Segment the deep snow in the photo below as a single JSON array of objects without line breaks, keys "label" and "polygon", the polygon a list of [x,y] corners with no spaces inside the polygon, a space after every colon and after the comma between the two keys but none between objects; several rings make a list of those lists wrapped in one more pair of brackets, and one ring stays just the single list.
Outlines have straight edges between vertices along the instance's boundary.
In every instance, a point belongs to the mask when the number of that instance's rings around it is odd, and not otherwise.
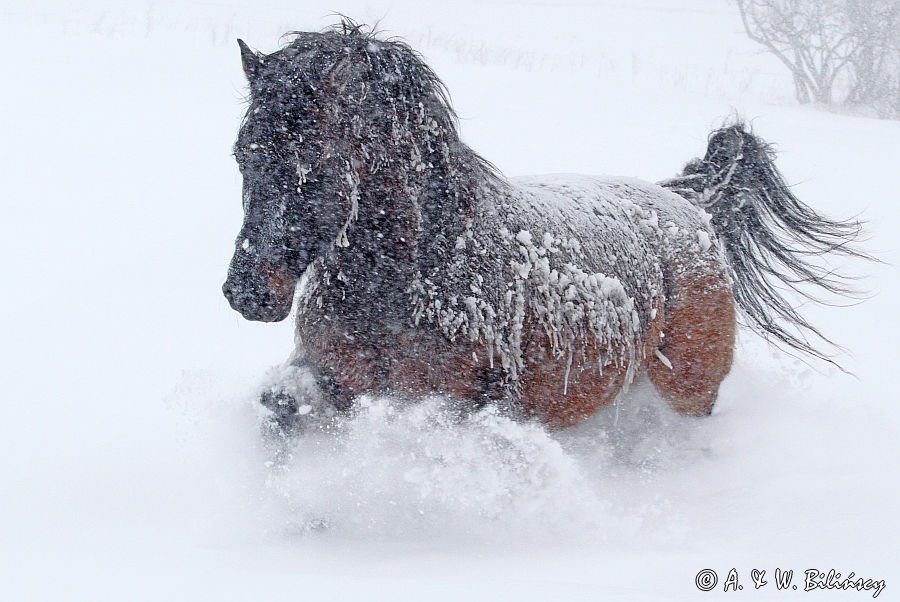
[{"label": "deep snow", "polygon": [[[893,599],[900,584],[897,517],[900,412],[896,387],[897,271],[892,265],[850,266],[871,276],[861,284],[875,296],[852,308],[807,307],[810,317],[851,352],[842,358],[856,378],[822,365],[808,367],[745,333],[713,417],[694,421],[676,416],[643,385],[589,423],[556,435],[486,413],[455,425],[434,399],[411,408],[372,398],[339,431],[304,439],[285,468],[272,469],[258,435],[252,391],[291,348],[291,324],[251,324],[229,309],[219,291],[240,221],[240,178],[230,154],[245,94],[235,36],[271,52],[284,30],[325,27],[336,9],[410,39],[447,83],[461,117],[464,140],[510,175],[556,171],[617,174],[658,181],[704,150],[707,132],[737,109],[782,151],[778,163],[801,199],[834,216],[862,213],[871,221],[869,249],[888,262],[897,262],[899,124],[796,107],[780,65],[745,41],[732,6],[715,0],[558,3],[351,1],[340,6],[169,2],[4,4],[0,9],[5,144],[0,147],[2,234],[0,238],[2,377],[6,414],[0,426],[0,600],[395,599],[694,599],[696,571],[763,568],[834,569],[888,582],[879,599]],[[863,599],[872,593],[816,591],[800,596]],[[746,598],[789,596],[768,586]]]}]

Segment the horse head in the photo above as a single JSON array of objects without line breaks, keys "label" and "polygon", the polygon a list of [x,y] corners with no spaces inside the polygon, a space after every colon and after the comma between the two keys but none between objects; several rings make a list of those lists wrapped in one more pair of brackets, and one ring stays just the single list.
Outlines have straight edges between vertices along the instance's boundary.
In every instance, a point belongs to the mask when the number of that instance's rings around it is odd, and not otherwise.
[{"label": "horse head", "polygon": [[446,160],[457,142],[454,117],[443,85],[412,49],[397,40],[380,40],[346,20],[336,29],[320,33],[301,32],[285,47],[270,55],[259,55],[239,40],[244,70],[250,85],[250,104],[233,150],[243,176],[244,219],[223,291],[233,307],[250,320],[275,321],[284,319],[290,311],[295,285],[312,261],[339,253],[351,246],[351,228],[364,211],[367,231],[358,230],[355,244],[393,219],[414,222],[417,208],[401,216],[398,207],[414,205],[430,183],[428,171]]},{"label": "horse head", "polygon": [[280,321],[289,314],[297,282],[311,262],[328,251],[331,244],[339,238],[341,226],[349,220],[356,199],[347,182],[324,176],[335,172],[334,136],[328,130],[329,116],[323,109],[323,94],[329,82],[319,63],[329,58],[321,54],[286,49],[267,56],[257,54],[239,40],[244,70],[250,85],[250,104],[234,147],[234,154],[243,177],[243,202],[244,218],[223,290],[232,307],[249,320]]}]

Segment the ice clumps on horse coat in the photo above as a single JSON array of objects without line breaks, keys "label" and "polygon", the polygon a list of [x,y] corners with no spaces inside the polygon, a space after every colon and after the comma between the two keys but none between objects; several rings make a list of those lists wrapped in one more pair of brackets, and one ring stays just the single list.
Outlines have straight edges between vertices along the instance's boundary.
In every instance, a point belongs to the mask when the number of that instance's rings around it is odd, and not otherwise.
[{"label": "ice clumps on horse coat", "polygon": [[[499,191],[492,191],[494,202],[480,207],[474,225],[456,246],[449,268],[418,279],[411,288],[415,322],[434,321],[451,340],[461,336],[486,344],[489,357],[497,356],[513,382],[524,370],[523,331],[530,325],[549,339],[553,356],[570,361],[574,352],[595,350],[599,369],[611,365],[628,367],[626,383],[632,380],[645,353],[644,344],[649,323],[655,316],[660,298],[664,293],[661,257],[675,255],[675,247],[691,247],[695,256],[709,249],[714,235],[697,209],[675,195],[636,179],[557,176],[514,178]],[[708,243],[705,248],[695,237],[692,244],[688,232],[703,232]],[[666,218],[667,230],[659,227],[661,213]],[[591,240],[590,246],[580,244],[579,240]],[[473,256],[485,259],[473,264]]]}]

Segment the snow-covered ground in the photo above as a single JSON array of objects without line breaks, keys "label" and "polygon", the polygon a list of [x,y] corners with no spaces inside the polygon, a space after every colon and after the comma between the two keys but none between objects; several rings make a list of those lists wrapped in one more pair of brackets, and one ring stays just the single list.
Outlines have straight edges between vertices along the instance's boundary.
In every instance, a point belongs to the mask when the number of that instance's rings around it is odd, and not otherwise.
[{"label": "snow-covered ground", "polygon": [[[898,262],[900,124],[795,107],[781,66],[744,39],[733,5],[716,0],[597,0],[592,2],[353,0],[342,2],[64,2],[0,4],[0,43],[4,145],[0,145],[0,375],[5,414],[0,424],[0,600],[294,600],[355,599],[676,600],[702,598],[693,578],[704,567],[719,572],[719,596],[728,568],[738,569],[745,599],[808,597],[862,599],[873,592],[777,592],[773,569],[833,569],[887,582],[880,599],[895,599],[899,590],[900,408],[895,341],[900,280],[892,265],[854,265],[873,298],[852,308],[808,307],[809,316],[850,351],[842,360],[856,377],[820,365],[812,369],[745,334],[713,417],[697,421],[676,416],[646,387],[639,386],[594,420],[572,431],[555,434],[486,414],[459,425],[445,419],[438,402],[397,409],[386,399],[368,400],[340,435],[305,439],[283,471],[269,468],[257,432],[253,391],[269,367],[285,359],[291,348],[291,324],[250,324],[230,309],[219,291],[241,217],[239,175],[229,152],[243,108],[244,86],[235,36],[270,52],[287,29],[321,29],[337,10],[402,36],[422,51],[452,91],[466,141],[510,175],[557,171],[618,174],[658,181],[704,150],[707,132],[737,110],[782,151],[778,163],[800,197],[827,214],[863,214],[870,222],[869,251],[894,264]],[[751,594],[750,569],[766,569],[768,585]]]}]

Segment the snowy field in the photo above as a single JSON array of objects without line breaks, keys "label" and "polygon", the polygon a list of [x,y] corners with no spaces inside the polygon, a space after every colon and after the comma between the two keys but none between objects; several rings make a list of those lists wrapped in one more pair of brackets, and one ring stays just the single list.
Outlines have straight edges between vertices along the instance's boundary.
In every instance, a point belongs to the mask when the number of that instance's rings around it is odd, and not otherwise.
[{"label": "snowy field", "polygon": [[[900,599],[900,410],[896,352],[900,210],[900,124],[797,107],[782,66],[746,41],[733,6],[720,0],[647,0],[438,2],[409,0],[138,2],[2,2],[0,16],[3,133],[0,208],[0,369],[4,414],[0,431],[0,600],[519,600],[868,599],[873,592],[813,591],[775,591],[774,568],[835,570],[887,582],[879,600]],[[780,149],[779,165],[801,199],[831,216],[863,215],[870,223],[868,248],[887,265],[851,265],[873,297],[856,307],[806,307],[811,320],[849,350],[841,359],[855,377],[825,366],[807,366],[744,332],[714,415],[702,420],[679,418],[645,386],[639,386],[589,423],[561,434],[487,415],[454,425],[435,403],[400,409],[383,399],[368,400],[339,436],[310,436],[284,470],[271,470],[259,440],[253,396],[267,369],[288,357],[293,325],[248,323],[229,308],[220,291],[241,219],[240,178],[230,152],[246,94],[235,37],[270,53],[286,30],[323,28],[334,10],[408,39],[444,79],[453,95],[465,140],[509,175],[560,171],[624,175],[659,181],[705,150],[706,134],[737,110]],[[716,593],[699,593],[694,576],[706,567],[720,574]],[[728,569],[737,568],[744,591],[721,593]],[[766,569],[768,585],[753,592],[750,569]]]}]

